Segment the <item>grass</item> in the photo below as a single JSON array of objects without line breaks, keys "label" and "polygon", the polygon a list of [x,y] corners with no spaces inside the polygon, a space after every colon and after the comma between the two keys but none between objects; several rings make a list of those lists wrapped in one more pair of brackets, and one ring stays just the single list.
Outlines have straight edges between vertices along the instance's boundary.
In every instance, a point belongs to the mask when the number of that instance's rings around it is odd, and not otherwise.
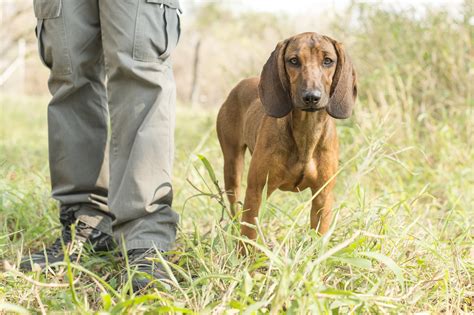
[{"label": "grass", "polygon": [[[260,251],[247,259],[237,256],[236,244],[240,238],[236,223],[222,218],[222,158],[214,130],[215,110],[188,111],[185,106],[178,108],[174,186],[176,191],[174,207],[181,215],[180,232],[168,266],[175,276],[171,289],[149,289],[144,296],[133,294],[127,285],[119,287],[119,274],[125,263],[109,257],[104,258],[85,256],[82,265],[66,264],[56,272],[23,274],[8,266],[0,275],[0,312],[25,313],[47,312],[131,314],[154,313],[283,313],[296,314],[319,313],[415,313],[419,312],[457,314],[474,312],[473,194],[474,190],[472,127],[472,68],[474,64],[468,48],[472,35],[467,31],[469,22],[455,20],[441,12],[431,12],[421,19],[402,12],[397,13],[353,7],[350,13],[364,14],[364,22],[355,29],[343,24],[340,31],[358,67],[360,96],[354,118],[338,122],[341,150],[341,171],[336,189],[335,219],[329,233],[322,238],[309,229],[310,193],[275,193],[263,205],[259,218],[260,237],[255,245]],[[46,98],[10,97],[0,95],[2,134],[0,145],[0,255],[13,263],[28,249],[41,248],[43,242],[51,241],[59,234],[57,205],[49,198],[46,131]],[[343,29],[352,29],[351,34],[343,34]],[[378,47],[367,52],[366,47]]]}]

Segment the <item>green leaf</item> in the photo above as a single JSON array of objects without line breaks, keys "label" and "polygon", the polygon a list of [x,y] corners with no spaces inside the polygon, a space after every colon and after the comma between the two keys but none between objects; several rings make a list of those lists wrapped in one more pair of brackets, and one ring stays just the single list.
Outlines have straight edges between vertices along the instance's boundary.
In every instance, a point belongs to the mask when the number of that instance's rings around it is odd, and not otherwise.
[{"label": "green leaf", "polygon": [[197,156],[201,161],[205,167],[211,179],[214,183],[217,183],[217,178],[214,171],[212,166],[208,160],[207,158],[200,154],[197,154]]},{"label": "green leaf", "polygon": [[320,292],[328,295],[343,296],[350,296],[354,294],[352,291],[342,290],[331,288],[329,288],[322,291]]},{"label": "green leaf", "polygon": [[230,301],[229,306],[234,309],[242,310],[244,309],[244,305],[242,305],[239,301],[235,300],[231,300],[233,301]]},{"label": "green leaf", "polygon": [[249,273],[246,270],[244,273],[244,289],[245,293],[247,296],[251,294],[251,291],[253,287],[253,280]]},{"label": "green leaf", "polygon": [[402,269],[396,264],[394,260],[391,259],[391,258],[380,253],[372,252],[360,252],[359,254],[367,257],[372,258],[386,265],[395,275],[401,287],[404,288],[404,278]]},{"label": "green leaf", "polygon": [[105,310],[109,310],[111,307],[112,303],[110,294],[106,293],[104,293],[100,296],[102,297],[103,307]]},{"label": "green leaf", "polygon": [[368,269],[372,268],[372,264],[370,260],[362,258],[354,257],[333,257],[332,256],[333,260],[337,260],[341,262],[346,263],[348,264],[359,268]]}]

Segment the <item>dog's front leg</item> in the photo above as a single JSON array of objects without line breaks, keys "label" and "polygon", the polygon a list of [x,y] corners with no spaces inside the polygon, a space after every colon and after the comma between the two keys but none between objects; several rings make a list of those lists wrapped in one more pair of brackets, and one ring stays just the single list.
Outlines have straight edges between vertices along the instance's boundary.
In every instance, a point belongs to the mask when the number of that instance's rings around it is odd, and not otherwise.
[{"label": "dog's front leg", "polygon": [[[269,159],[259,156],[258,152],[254,152],[250,165],[247,180],[247,186],[242,215],[241,226],[241,234],[251,240],[255,240],[257,237],[257,231],[255,225],[256,225],[262,198],[263,189],[267,184],[267,197],[269,197],[273,191],[277,188],[276,177],[271,175],[270,168],[271,170]],[[241,242],[240,246],[241,253],[246,254],[247,252],[245,245]]]},{"label": "dog's front leg", "polygon": [[318,193],[318,195],[312,200],[311,219],[310,217],[311,228],[318,229],[318,232],[322,235],[327,232],[331,223],[332,217],[333,195],[333,191],[336,181],[334,177],[337,171],[338,166],[338,162],[337,158],[338,154],[337,148],[337,142],[331,146],[332,150],[322,150],[318,152],[318,169],[317,180],[315,184],[311,189],[313,194]]},{"label": "dog's front leg", "polygon": [[[333,200],[332,187],[323,189],[312,201],[311,216],[310,221],[312,229],[317,229],[321,235],[325,234],[328,230],[331,223],[332,215],[332,208]],[[312,190],[314,195],[315,192],[316,194],[316,190]]]},{"label": "dog's front leg", "polygon": [[[255,185],[251,184],[249,179],[249,184],[247,187],[242,215],[241,224],[241,235],[246,237],[251,240],[255,240],[257,236],[256,226],[259,209],[261,203],[262,189],[259,185]],[[240,241],[238,245],[238,249],[241,255],[245,256],[248,255],[251,249],[251,246],[243,241]],[[250,178],[250,172],[249,175]]]}]

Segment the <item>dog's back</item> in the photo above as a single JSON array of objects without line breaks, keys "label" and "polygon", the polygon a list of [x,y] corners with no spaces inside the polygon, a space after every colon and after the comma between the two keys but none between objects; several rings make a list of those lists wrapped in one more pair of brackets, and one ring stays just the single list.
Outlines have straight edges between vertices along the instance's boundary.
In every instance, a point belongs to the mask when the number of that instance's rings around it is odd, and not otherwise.
[{"label": "dog's back", "polygon": [[235,153],[235,150],[244,150],[247,146],[252,151],[256,139],[255,138],[259,124],[264,115],[264,111],[258,96],[258,89],[259,77],[252,77],[240,81],[231,91],[219,111],[217,121],[217,133],[224,155],[226,155],[226,151],[232,151],[228,154]]}]

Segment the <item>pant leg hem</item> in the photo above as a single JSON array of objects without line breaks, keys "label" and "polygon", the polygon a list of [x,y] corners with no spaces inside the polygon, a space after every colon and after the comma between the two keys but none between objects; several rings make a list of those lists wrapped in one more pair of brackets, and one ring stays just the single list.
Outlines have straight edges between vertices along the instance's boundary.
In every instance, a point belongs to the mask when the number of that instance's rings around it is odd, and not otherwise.
[{"label": "pant leg hem", "polygon": [[100,231],[109,235],[113,235],[112,226],[112,219],[108,216],[96,210],[82,207],[75,213],[75,217],[80,221]]}]

